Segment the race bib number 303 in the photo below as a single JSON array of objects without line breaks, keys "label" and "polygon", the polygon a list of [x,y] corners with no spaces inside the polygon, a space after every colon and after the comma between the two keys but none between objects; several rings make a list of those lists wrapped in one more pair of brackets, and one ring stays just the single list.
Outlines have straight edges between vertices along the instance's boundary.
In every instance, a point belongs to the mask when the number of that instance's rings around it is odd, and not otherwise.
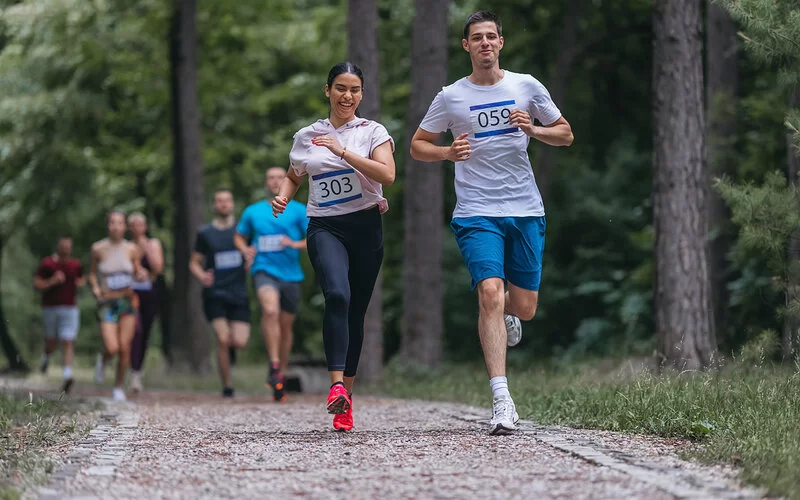
[{"label": "race bib number 303", "polygon": [[242,265],[242,256],[240,252],[236,250],[229,251],[218,252],[214,255],[215,267],[216,270],[221,270],[237,268]]},{"label": "race bib number 303", "polygon": [[362,187],[354,169],[345,169],[315,175],[311,177],[313,190],[319,207],[326,207],[349,202],[363,197]]},{"label": "race bib number 303", "polygon": [[515,100],[502,101],[470,106],[470,119],[475,139],[476,138],[486,137],[507,134],[517,132],[519,129],[510,125],[510,115],[513,110],[516,109]]}]

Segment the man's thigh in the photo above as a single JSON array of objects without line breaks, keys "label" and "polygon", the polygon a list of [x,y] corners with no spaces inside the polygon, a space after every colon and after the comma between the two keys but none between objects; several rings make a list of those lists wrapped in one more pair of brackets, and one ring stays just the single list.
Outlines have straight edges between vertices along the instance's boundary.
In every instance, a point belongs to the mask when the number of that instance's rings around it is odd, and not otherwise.
[{"label": "man's thigh", "polygon": [[456,240],[472,279],[471,286],[473,290],[482,281],[489,278],[496,278],[505,279],[505,236],[496,218],[479,216],[477,217],[455,218],[451,221],[451,227],[455,234]]},{"label": "man's thigh", "polygon": [[519,288],[534,292],[539,290],[542,273],[542,260],[545,241],[545,217],[510,217],[505,219],[506,245],[506,252],[505,271],[508,282]]}]

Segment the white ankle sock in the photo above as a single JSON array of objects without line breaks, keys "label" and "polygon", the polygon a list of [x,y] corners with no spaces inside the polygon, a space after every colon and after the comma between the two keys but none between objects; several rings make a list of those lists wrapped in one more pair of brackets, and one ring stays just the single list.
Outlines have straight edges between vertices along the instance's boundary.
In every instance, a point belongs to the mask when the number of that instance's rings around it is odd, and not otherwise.
[{"label": "white ankle sock", "polygon": [[64,369],[63,373],[64,379],[68,379],[71,378],[72,374],[71,366],[65,366]]},{"label": "white ankle sock", "polygon": [[507,377],[503,376],[498,376],[490,379],[490,385],[493,393],[493,397],[510,397],[510,393],[508,387]]}]

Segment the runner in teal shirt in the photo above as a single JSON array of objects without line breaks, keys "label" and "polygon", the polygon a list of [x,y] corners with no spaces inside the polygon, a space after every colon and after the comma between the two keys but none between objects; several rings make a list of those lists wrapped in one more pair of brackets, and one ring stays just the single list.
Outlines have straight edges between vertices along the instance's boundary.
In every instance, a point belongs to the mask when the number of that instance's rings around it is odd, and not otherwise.
[{"label": "runner in teal shirt", "polygon": [[309,221],[304,203],[293,201],[288,205],[285,213],[279,219],[273,216],[271,204],[272,199],[278,192],[287,172],[281,167],[271,167],[266,174],[267,199],[248,206],[240,218],[235,239],[236,246],[243,254],[253,279],[253,284],[262,309],[261,328],[270,358],[270,367],[267,384],[273,391],[274,400],[279,401],[285,399],[284,374],[288,367],[288,360],[293,338],[292,328],[301,294],[300,284],[304,278],[300,260],[300,251],[306,249],[306,233]]}]

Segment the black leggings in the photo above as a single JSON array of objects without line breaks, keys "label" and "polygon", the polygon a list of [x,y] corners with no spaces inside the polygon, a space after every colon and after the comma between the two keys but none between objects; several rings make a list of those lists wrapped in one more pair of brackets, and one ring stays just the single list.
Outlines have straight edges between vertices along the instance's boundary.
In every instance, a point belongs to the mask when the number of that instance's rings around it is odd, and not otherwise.
[{"label": "black leggings", "polygon": [[377,207],[345,215],[326,217],[311,217],[307,237],[309,256],[325,298],[325,310],[323,326],[323,340],[329,371],[344,371],[344,377],[355,377],[363,343],[365,314],[370,301],[383,258],[382,223]]}]

